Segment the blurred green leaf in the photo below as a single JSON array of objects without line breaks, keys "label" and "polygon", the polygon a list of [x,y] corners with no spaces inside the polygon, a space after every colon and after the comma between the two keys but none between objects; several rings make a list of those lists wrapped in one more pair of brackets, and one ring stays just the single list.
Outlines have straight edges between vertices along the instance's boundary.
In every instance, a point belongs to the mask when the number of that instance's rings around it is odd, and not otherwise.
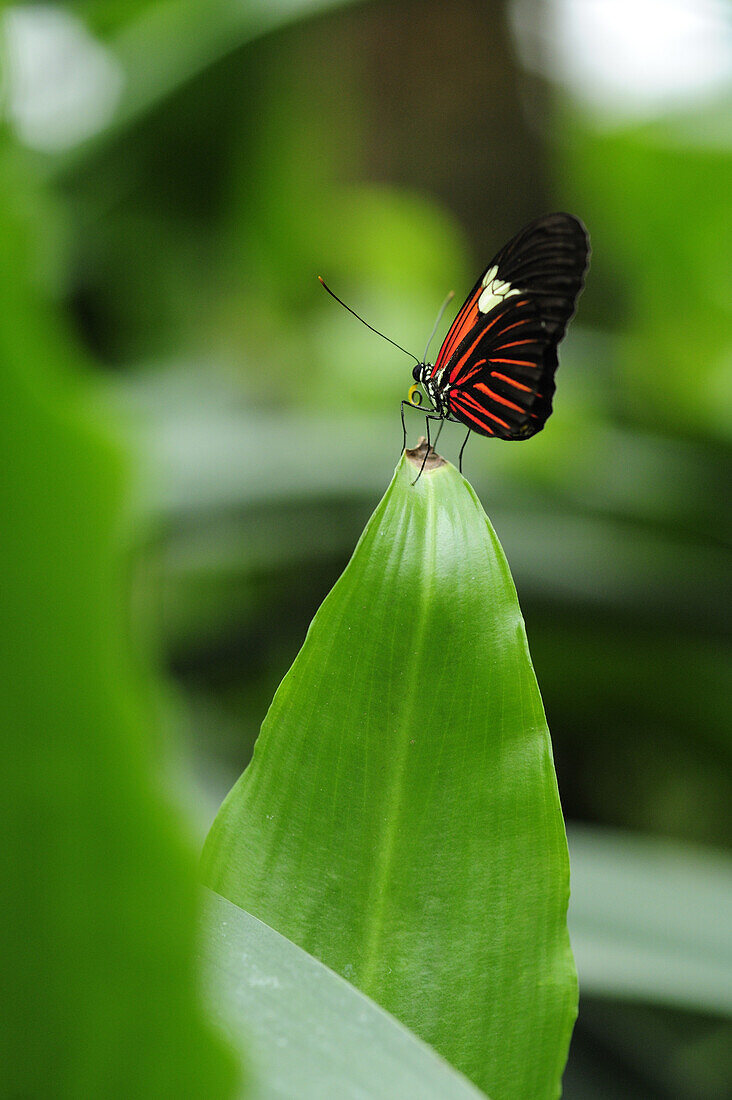
[{"label": "blurred green leaf", "polygon": [[725,243],[729,233],[732,158],[729,142],[704,134],[710,122],[725,112],[729,119],[729,95],[718,104],[706,102],[697,109],[624,130],[599,130],[576,118],[566,127],[572,138],[565,142],[562,153],[574,198],[593,230],[593,270],[583,308],[585,316],[596,314],[622,333],[621,354],[614,376],[612,403],[619,417],[716,441],[729,441],[732,401],[729,380],[732,357],[732,282]]},{"label": "blurred green leaf", "polygon": [[410,1096],[424,1100],[477,1100],[482,1094],[410,1032],[352,986],[288,940],[230,902],[207,891],[201,940],[210,1004],[223,1029],[246,1046],[256,1082],[251,1093],[254,1100],[401,1100]]},{"label": "blurred green leaf", "polygon": [[568,886],[566,845],[548,734],[512,580],[498,541],[474,493],[453,467],[444,464],[412,484],[417,469],[405,456],[340,580],[317,614],[299,657],[274,698],[250,766],[222,806],[203,851],[205,883],[283,933],[369,994],[489,1093],[503,1098],[556,1097],[576,1009],[576,983],[565,923]]},{"label": "blurred green leaf", "polygon": [[302,18],[310,17],[346,4],[349,0],[242,0],[236,4],[228,0],[209,0],[204,6],[197,0],[157,0],[157,2],[124,6],[116,18],[94,10],[98,5],[86,7],[84,12],[101,30],[111,32],[108,41],[125,74],[124,92],[110,125],[89,146],[79,146],[56,160],[56,169],[72,167],[99,143],[105,143],[202,71],[249,41]]},{"label": "blurred green leaf", "polygon": [[570,928],[582,992],[676,1006],[692,1010],[732,1016],[732,861],[727,855],[652,837],[574,826],[570,833],[572,877]]},{"label": "blurred green leaf", "polygon": [[[185,1096],[220,1098],[232,1095],[238,1071],[204,1016],[194,958],[197,901],[193,849],[160,779],[164,770],[158,693],[132,655],[146,649],[140,638],[132,648],[126,607],[131,529],[129,471],[109,425],[97,423],[86,397],[76,351],[34,289],[33,239],[40,229],[22,201],[17,207],[7,186],[0,214],[0,385],[0,510],[3,532],[0,554],[0,623],[2,627],[3,771],[1,936],[7,963],[0,1014],[0,1092],[7,1097],[103,1098]],[[6,150],[0,148],[0,180],[8,182]]]},{"label": "blurred green leaf", "polygon": [[[682,617],[691,629],[725,629],[725,609],[718,596],[728,580],[728,557],[720,521],[710,538],[709,521],[718,514],[718,466],[695,449],[681,443],[595,425],[590,436],[565,449],[517,448],[475,439],[466,461],[477,470],[475,481],[490,494],[491,506],[523,587],[546,598],[629,612],[641,601],[645,611]],[[283,507],[300,501],[302,532],[285,544],[275,534],[271,554],[302,560],[310,546],[317,555],[319,545],[307,512],[315,502],[367,501],[389,473],[402,441],[397,410],[390,419],[344,411],[337,415],[254,411],[235,389],[180,371],[176,376],[150,375],[115,389],[114,398],[137,415],[140,450],[150,469],[148,504],[153,513],[181,525],[201,523],[200,510],[227,517],[261,505]],[[238,542],[239,569],[259,568],[264,558],[254,522]],[[422,417],[413,413],[409,426],[413,437],[423,426]],[[451,439],[449,426],[443,434],[446,454],[459,448]],[[322,540],[323,551],[338,545],[338,531]]]}]

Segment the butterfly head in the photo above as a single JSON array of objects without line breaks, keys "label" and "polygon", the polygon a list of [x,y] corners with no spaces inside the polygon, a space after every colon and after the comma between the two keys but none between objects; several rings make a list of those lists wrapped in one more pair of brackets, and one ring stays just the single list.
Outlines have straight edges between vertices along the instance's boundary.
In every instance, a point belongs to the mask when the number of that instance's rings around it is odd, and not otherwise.
[{"label": "butterfly head", "polygon": [[428,378],[431,366],[424,362],[420,362],[415,365],[412,372],[414,383],[410,388],[408,398],[410,403],[419,407],[423,404],[424,397],[419,388],[421,384],[429,394]]},{"label": "butterfly head", "polygon": [[[434,366],[424,361],[415,365],[412,372],[415,383],[409,388],[409,399],[410,403],[419,407],[423,405],[425,399],[425,395],[433,411],[440,416],[446,416],[446,404],[445,400],[446,394],[442,392],[433,375]],[[419,385],[423,388],[425,394],[420,393]]]}]

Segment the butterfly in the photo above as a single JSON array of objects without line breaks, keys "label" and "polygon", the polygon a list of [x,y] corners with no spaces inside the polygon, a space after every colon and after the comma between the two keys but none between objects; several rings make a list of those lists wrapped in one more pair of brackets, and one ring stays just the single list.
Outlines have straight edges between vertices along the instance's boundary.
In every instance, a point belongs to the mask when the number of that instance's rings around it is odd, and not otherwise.
[{"label": "butterfly", "polygon": [[557,348],[574,313],[589,261],[589,239],[586,229],[576,217],[566,213],[553,213],[541,217],[527,225],[497,253],[476,283],[450,327],[433,366],[424,360],[415,365],[408,401],[402,401],[401,413],[405,444],[404,406],[422,406],[422,387],[432,407],[426,418],[428,457],[430,421],[455,421],[469,429],[460,452],[459,467],[462,472],[462,455],[471,433],[513,441],[528,439],[542,429],[551,413],[558,362]]}]

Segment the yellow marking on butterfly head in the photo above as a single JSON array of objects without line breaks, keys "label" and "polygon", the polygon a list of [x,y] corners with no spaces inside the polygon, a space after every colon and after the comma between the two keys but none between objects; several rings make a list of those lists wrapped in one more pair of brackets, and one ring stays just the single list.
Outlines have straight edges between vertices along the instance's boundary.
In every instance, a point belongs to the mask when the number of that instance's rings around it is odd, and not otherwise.
[{"label": "yellow marking on butterfly head", "polygon": [[409,403],[417,407],[421,407],[423,403],[423,395],[418,384],[414,384],[409,388],[408,395]]}]

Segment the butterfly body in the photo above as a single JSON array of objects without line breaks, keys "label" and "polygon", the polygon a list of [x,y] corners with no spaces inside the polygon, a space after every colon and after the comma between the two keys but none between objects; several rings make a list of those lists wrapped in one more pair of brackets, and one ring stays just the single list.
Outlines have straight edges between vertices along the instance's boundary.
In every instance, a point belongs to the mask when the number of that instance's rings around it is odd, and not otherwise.
[{"label": "butterfly body", "polygon": [[542,429],[552,410],[558,345],[575,310],[576,301],[584,283],[590,246],[584,225],[570,214],[558,213],[544,216],[527,226],[496,255],[473,288],[451,326],[434,363],[418,362],[413,371],[414,382],[422,386],[432,407],[432,418],[459,422],[478,434],[510,440],[526,440]]}]

